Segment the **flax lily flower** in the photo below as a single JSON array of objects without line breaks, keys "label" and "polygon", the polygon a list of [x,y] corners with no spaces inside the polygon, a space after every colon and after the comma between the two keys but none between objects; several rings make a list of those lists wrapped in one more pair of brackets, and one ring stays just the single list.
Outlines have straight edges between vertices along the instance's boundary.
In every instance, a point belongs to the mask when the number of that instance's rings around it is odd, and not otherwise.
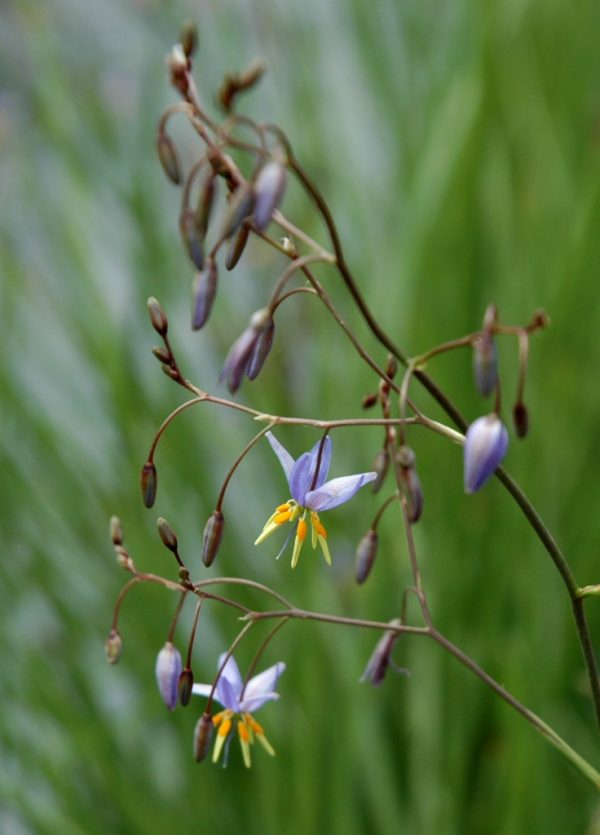
[{"label": "flax lily flower", "polygon": [[[274,689],[278,679],[285,669],[285,663],[279,662],[261,673],[253,677],[244,685],[238,666],[234,658],[229,657],[218,679],[213,698],[225,708],[211,718],[217,730],[212,760],[216,763],[236,721],[244,763],[248,769],[251,765],[250,747],[256,739],[270,755],[274,756],[275,752],[265,736],[263,728],[251,715],[267,702],[279,699],[279,695]],[[192,690],[195,695],[209,696],[213,688],[213,684],[194,684]],[[219,670],[227,655],[225,652],[218,659]]]},{"label": "flax lily flower", "polygon": [[317,442],[311,451],[304,453],[296,461],[269,431],[266,436],[281,464],[287,479],[291,495],[289,500],[278,506],[265,525],[254,545],[260,544],[282,525],[288,522],[295,524],[295,537],[291,563],[292,569],[297,565],[308,528],[307,516],[311,524],[311,538],[313,550],[319,544],[327,563],[331,565],[331,556],[327,540],[327,533],[319,518],[319,511],[329,510],[348,501],[364,485],[376,479],[377,473],[369,472],[346,476],[326,481],[330,465],[332,449],[332,441],[328,435],[323,441]]}]

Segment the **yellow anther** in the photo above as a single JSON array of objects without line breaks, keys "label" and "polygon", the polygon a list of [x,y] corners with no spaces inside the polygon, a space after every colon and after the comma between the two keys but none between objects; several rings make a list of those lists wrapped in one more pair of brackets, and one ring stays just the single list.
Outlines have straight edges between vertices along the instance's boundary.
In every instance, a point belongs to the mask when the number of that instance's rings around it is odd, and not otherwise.
[{"label": "yellow anther", "polygon": [[246,723],[254,733],[259,734],[263,734],[264,732],[262,726],[249,714],[245,714],[244,717]]},{"label": "yellow anther", "polygon": [[239,720],[238,723],[238,730],[244,763],[247,768],[251,768],[251,758],[248,727],[247,728],[243,720]]},{"label": "yellow anther", "polygon": [[247,726],[244,720],[240,720],[238,723],[238,732],[241,740],[244,741],[249,742],[250,734]]},{"label": "yellow anther", "polygon": [[312,510],[311,515],[311,521],[314,528],[317,536],[321,536],[327,539],[327,533],[324,527],[320,521],[318,514]]},{"label": "yellow anther", "polygon": [[299,540],[303,542],[306,536],[307,530],[307,525],[304,519],[300,519],[298,523],[296,535]]},{"label": "yellow anther", "polygon": [[218,728],[217,733],[219,737],[226,737],[229,733],[231,729],[232,723],[232,719],[228,717],[223,719]]},{"label": "yellow anther", "polygon": [[275,515],[273,522],[279,525],[289,521],[292,514],[290,510],[286,510]]},{"label": "yellow anther", "polygon": [[285,511],[290,510],[290,504],[289,502],[285,502],[276,508],[276,512],[280,513]]}]

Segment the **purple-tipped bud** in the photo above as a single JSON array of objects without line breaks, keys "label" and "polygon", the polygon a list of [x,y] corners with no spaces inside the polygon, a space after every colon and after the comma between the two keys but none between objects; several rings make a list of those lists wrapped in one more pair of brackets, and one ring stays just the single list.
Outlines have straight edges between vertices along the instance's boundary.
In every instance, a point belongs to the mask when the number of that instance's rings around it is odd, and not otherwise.
[{"label": "purple-tipped bud", "polygon": [[175,533],[167,521],[163,517],[159,517],[157,521],[157,528],[161,540],[167,549],[173,552],[176,552],[178,547],[178,541]]},{"label": "purple-tipped bud", "polygon": [[112,629],[105,643],[105,653],[108,663],[112,665],[117,664],[121,657],[123,644],[122,639],[118,631],[114,629]]},{"label": "purple-tipped bud", "polygon": [[376,479],[372,482],[372,491],[375,495],[380,490],[389,469],[390,457],[387,449],[383,447],[377,454],[374,459],[373,468],[377,475]]},{"label": "purple-tipped bud", "polygon": [[146,508],[150,508],[154,505],[157,489],[157,471],[152,461],[148,461],[144,465],[141,472],[140,481],[143,502]]},{"label": "purple-tipped bud", "polygon": [[214,561],[219,550],[224,528],[224,517],[221,511],[215,510],[208,520],[204,528],[203,541],[202,561],[206,567],[210,567]]},{"label": "purple-tipped bud", "polygon": [[170,641],[167,641],[159,653],[157,658],[155,671],[159,692],[165,704],[169,710],[174,710],[178,701],[178,685],[179,679],[182,669],[182,661],[180,653]]},{"label": "purple-tipped bud", "polygon": [[484,331],[475,338],[473,342],[473,367],[476,386],[479,392],[484,396],[488,396],[495,390],[498,380],[498,366],[496,342],[490,332]]},{"label": "purple-tipped bud", "polygon": [[[391,661],[391,654],[395,643],[399,636],[399,633],[390,630],[385,632],[378,642],[369,660],[360,681],[376,686],[380,685],[383,681]],[[392,621],[393,624],[401,625],[399,621]]]},{"label": "purple-tipped bud", "polygon": [[196,217],[194,211],[189,208],[182,209],[179,219],[179,223],[180,233],[190,259],[198,270],[202,270],[204,263],[204,251],[203,242],[198,230],[196,223]]},{"label": "purple-tipped bud", "polygon": [[[272,325],[272,315],[270,309],[266,307],[252,314],[249,326],[241,335],[232,346],[226,358],[219,381],[227,380],[228,388],[232,394],[237,391],[253,357],[255,348],[263,333],[268,332]],[[270,349],[270,345],[267,338],[265,346],[260,350]],[[266,352],[262,360],[266,358]]]},{"label": "purple-tipped bud", "polygon": [[122,525],[120,519],[116,516],[112,516],[110,522],[110,533],[112,544],[115,546],[119,546],[123,545],[124,538],[123,533]]},{"label": "purple-tipped bud", "polygon": [[287,177],[286,169],[281,162],[273,160],[265,164],[258,173],[254,185],[255,204],[253,218],[254,227],[262,233],[269,224],[273,210],[279,206],[284,196]]},{"label": "purple-tipped bud", "polygon": [[159,130],[157,134],[157,151],[161,165],[166,176],[173,184],[178,185],[181,183],[181,168],[176,148],[170,136],[164,130]]},{"label": "purple-tipped bud", "polygon": [[196,229],[201,237],[205,236],[208,229],[210,218],[214,204],[217,189],[215,176],[211,175],[206,181],[200,191],[195,216]]},{"label": "purple-tipped bud", "polygon": [[493,413],[478,419],[471,424],[467,430],[464,447],[464,485],[466,493],[473,493],[480,489],[493,474],[505,455],[508,447],[508,433],[505,427],[497,415]]},{"label": "purple-tipped bud", "polygon": [[228,271],[232,270],[238,263],[245,249],[249,236],[250,228],[247,223],[243,223],[231,240],[229,244],[225,260],[225,266]]},{"label": "purple-tipped bud", "polygon": [[195,330],[202,328],[208,319],[216,296],[218,279],[217,265],[213,259],[209,257],[206,260],[204,268],[196,274],[193,285],[192,320],[192,329]]},{"label": "purple-tipped bud", "polygon": [[269,324],[264,328],[258,337],[253,348],[247,368],[246,372],[248,379],[252,381],[258,376],[271,349],[274,337],[274,321],[271,319]]},{"label": "purple-tipped bud", "polygon": [[152,326],[157,333],[162,337],[166,336],[168,329],[168,320],[166,315],[160,304],[156,298],[150,297],[147,302],[147,308]]},{"label": "purple-tipped bud", "polygon": [[194,681],[193,671],[189,667],[185,667],[182,671],[179,677],[178,684],[179,703],[183,706],[187,706],[191,698]]},{"label": "purple-tipped bud", "polygon": [[241,183],[237,188],[231,197],[225,214],[220,239],[226,239],[235,233],[242,223],[252,212],[254,205],[254,193],[248,183]]},{"label": "purple-tipped bud", "polygon": [[160,346],[155,346],[151,349],[153,354],[158,360],[158,361],[168,366],[172,361],[172,356],[168,350]]},{"label": "purple-tipped bud", "polygon": [[211,714],[204,712],[195,726],[193,742],[193,748],[194,760],[199,763],[204,760],[208,752],[212,739],[214,727]]},{"label": "purple-tipped bud", "polygon": [[529,427],[529,421],[528,410],[525,404],[521,400],[515,404],[513,411],[513,422],[517,436],[522,439],[527,435]]},{"label": "purple-tipped bud", "polygon": [[197,49],[198,41],[198,31],[195,23],[191,21],[184,22],[181,32],[180,41],[183,52],[186,58],[191,58]]},{"label": "purple-tipped bud", "polygon": [[361,584],[365,582],[369,575],[376,559],[378,548],[378,535],[375,530],[371,529],[361,538],[356,551],[355,560],[355,578],[357,583]]}]

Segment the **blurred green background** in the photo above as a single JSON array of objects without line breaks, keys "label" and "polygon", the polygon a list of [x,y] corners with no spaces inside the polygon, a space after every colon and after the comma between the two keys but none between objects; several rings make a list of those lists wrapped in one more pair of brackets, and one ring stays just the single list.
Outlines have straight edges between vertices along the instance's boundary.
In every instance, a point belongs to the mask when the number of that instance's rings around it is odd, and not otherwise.
[{"label": "blurred green background", "polygon": [[[553,327],[534,340],[527,391],[532,433],[525,443],[512,440],[507,463],[563,545],[580,584],[600,581],[598,332],[600,83],[598,4],[581,0],[488,0],[481,2],[390,0],[198,0],[191,2],[61,0],[5,2],[0,7],[0,181],[1,401],[2,610],[0,828],[2,835],[197,832],[465,835],[599,832],[600,809],[595,791],[519,717],[440,649],[420,639],[400,640],[394,656],[412,677],[389,676],[379,690],[357,683],[377,636],[314,624],[290,623],[269,648],[263,665],[286,660],[280,700],[259,714],[278,757],[257,756],[248,773],[235,746],[227,770],[191,759],[191,736],[202,702],[168,715],[154,687],[154,659],[165,638],[175,601],[159,588],[142,588],[128,599],[121,624],[126,649],[118,668],[107,667],[102,650],[122,577],[108,541],[108,518],[118,512],[137,563],[151,571],[174,571],[155,533],[156,515],[168,517],[196,574],[235,573],[271,584],[301,607],[386,620],[396,615],[408,572],[404,541],[393,513],[381,525],[382,546],[373,575],[362,589],[352,581],[353,550],[379,503],[367,492],[327,518],[335,567],[306,553],[294,574],[272,540],[255,550],[251,544],[274,505],[285,497],[284,477],[265,442],[241,467],[225,501],[227,536],[217,563],[208,573],[200,564],[201,531],[230,462],[256,430],[244,417],[205,408],[186,413],[167,433],[157,457],[161,489],[153,512],[142,508],[137,477],[156,426],[183,399],[152,358],[145,299],[157,295],[170,315],[176,349],[188,376],[214,392],[225,354],[282,269],[281,259],[255,244],[235,273],[223,275],[212,321],[200,335],[189,332],[190,271],[177,236],[178,192],[166,182],[154,155],[155,124],[164,107],[176,99],[165,79],[164,57],[187,17],[197,20],[202,34],[195,75],[206,103],[226,72],[263,55],[270,74],[240,109],[281,124],[334,209],[353,269],[371,305],[393,337],[412,353],[477,328],[486,305],[495,301],[505,321],[525,322],[537,306],[549,311]],[[569,604],[553,566],[500,485],[493,482],[474,498],[463,496],[460,450],[418,429],[412,435],[427,502],[417,541],[435,621],[444,632],[598,766],[600,751]],[[268,411],[323,417],[359,415],[361,397],[374,386],[371,375],[313,300],[300,297],[280,310],[276,345],[259,381],[242,389],[239,400]],[[206,682],[237,625],[229,614],[205,606],[193,669]],[[488,408],[473,393],[468,354],[443,357],[430,369],[471,420]],[[332,475],[367,469],[381,441],[379,430],[337,432]],[[378,360],[385,359],[354,314],[333,274],[320,274]],[[289,216],[325,240],[307,205],[292,188],[285,202]],[[502,351],[505,408],[515,387],[516,349],[508,342]],[[314,433],[288,430],[278,435],[295,455],[314,443]],[[187,165],[198,148],[181,123],[175,131]],[[592,632],[600,645],[600,606],[588,604]],[[242,666],[254,655],[252,640],[237,653]],[[417,399],[433,416],[439,414],[423,393]]]}]

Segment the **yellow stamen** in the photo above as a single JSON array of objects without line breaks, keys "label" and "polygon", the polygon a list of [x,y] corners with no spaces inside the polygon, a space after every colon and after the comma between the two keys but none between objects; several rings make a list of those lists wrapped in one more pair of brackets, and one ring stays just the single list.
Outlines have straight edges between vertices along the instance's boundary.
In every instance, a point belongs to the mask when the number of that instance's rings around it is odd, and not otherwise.
[{"label": "yellow stamen", "polygon": [[290,510],[290,502],[286,502],[276,507],[276,512],[280,513],[285,511]]},{"label": "yellow stamen", "polygon": [[[218,761],[227,737],[231,729],[232,723],[230,716],[232,712],[230,711],[226,711],[216,715],[221,717],[218,722],[218,729],[216,737],[212,760],[214,764]],[[214,717],[213,722],[215,721],[216,717]]]},{"label": "yellow stamen", "polygon": [[245,721],[249,728],[257,734],[263,734],[264,732],[262,727],[251,715],[246,713],[244,716]]},{"label": "yellow stamen", "polygon": [[263,733],[256,732],[256,738],[262,746],[271,756],[275,756],[275,752],[273,748]]},{"label": "yellow stamen", "polygon": [[318,540],[322,550],[323,555],[328,565],[332,565],[332,560],[329,548],[327,541],[325,537],[319,534]]},{"label": "yellow stamen", "polygon": [[306,536],[307,526],[303,517],[298,522],[296,529],[296,533],[291,562],[291,567],[295,568],[298,562],[303,543]]},{"label": "yellow stamen", "polygon": [[244,763],[247,768],[251,768],[250,738],[248,729],[242,719],[238,723],[238,730]]},{"label": "yellow stamen", "polygon": [[292,514],[290,510],[278,513],[274,518],[273,522],[280,525],[290,520]]},{"label": "yellow stamen", "polygon": [[229,733],[231,729],[232,723],[232,719],[228,717],[223,719],[218,728],[217,734],[221,737],[226,737]]},{"label": "yellow stamen", "polygon": [[303,542],[306,536],[307,530],[307,525],[304,519],[300,519],[298,523],[296,536]]}]

